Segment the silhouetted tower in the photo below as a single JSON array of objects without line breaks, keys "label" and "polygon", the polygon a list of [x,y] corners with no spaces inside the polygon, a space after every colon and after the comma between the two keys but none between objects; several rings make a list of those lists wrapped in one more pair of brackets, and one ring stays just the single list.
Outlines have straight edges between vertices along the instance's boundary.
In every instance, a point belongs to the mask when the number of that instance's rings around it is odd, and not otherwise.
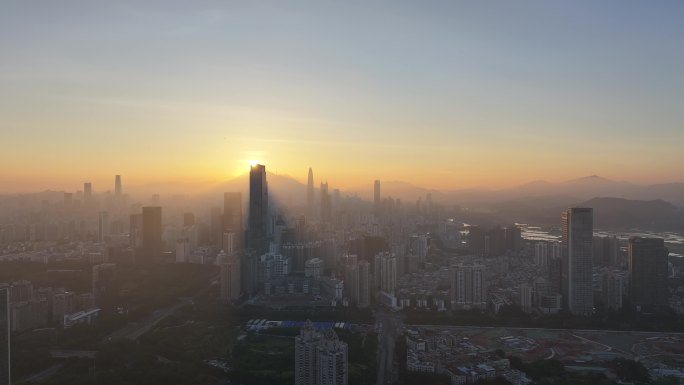
[{"label": "silhouetted tower", "polygon": [[315,207],[315,199],[314,184],[314,180],[312,168],[309,168],[308,172],[307,191],[307,213],[310,220],[314,218],[316,210]]},{"label": "silhouetted tower", "polygon": [[380,182],[379,180],[375,180],[374,185],[374,208],[376,216],[380,216],[381,206],[381,199],[380,186]]},{"label": "silhouetted tower", "polygon": [[92,200],[92,185],[90,182],[86,182],[85,184],[84,182],[84,202],[86,203],[90,203]]},{"label": "silhouetted tower", "polygon": [[321,205],[321,218],[322,222],[331,222],[332,210],[331,197],[329,193],[328,186],[328,182],[324,183],[321,183],[320,187]]},{"label": "silhouetted tower", "polygon": [[669,293],[667,284],[668,272],[668,260],[669,250],[665,247],[663,238],[652,238],[630,237],[628,244],[628,266],[630,274],[630,288],[629,292],[631,301],[634,305],[647,308],[654,306],[666,306],[668,303],[668,297]]},{"label": "silhouetted tower", "polygon": [[[238,250],[242,247],[244,235],[243,226],[242,203],[241,192],[226,192],[224,195],[224,205],[223,222],[224,228],[223,230],[224,234],[233,233],[233,246],[234,250]],[[227,252],[225,244],[222,248]]]},{"label": "silhouetted tower", "polygon": [[264,165],[257,164],[251,167],[250,172],[250,191],[249,214],[248,243],[248,247],[256,251],[260,254],[268,250],[267,230],[268,222],[268,188],[266,178],[266,170]]},{"label": "silhouetted tower", "polygon": [[118,197],[122,195],[122,186],[121,177],[120,175],[116,175],[115,178],[115,195]]},{"label": "silhouetted tower", "polygon": [[143,254],[141,259],[135,262],[148,263],[156,262],[160,260],[162,251],[162,207],[142,207],[142,244]]}]

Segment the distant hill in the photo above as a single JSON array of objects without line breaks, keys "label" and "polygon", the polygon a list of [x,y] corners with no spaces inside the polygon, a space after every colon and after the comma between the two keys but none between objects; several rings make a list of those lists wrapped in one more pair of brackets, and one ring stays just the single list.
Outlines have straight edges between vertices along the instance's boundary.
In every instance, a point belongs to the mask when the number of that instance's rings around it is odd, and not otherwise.
[{"label": "distant hill", "polygon": [[577,205],[583,207],[590,207],[594,209],[594,222],[596,227],[603,228],[632,228],[667,229],[684,228],[684,212],[676,207],[672,204],[663,200],[653,200],[647,201],[608,197],[597,197]]}]

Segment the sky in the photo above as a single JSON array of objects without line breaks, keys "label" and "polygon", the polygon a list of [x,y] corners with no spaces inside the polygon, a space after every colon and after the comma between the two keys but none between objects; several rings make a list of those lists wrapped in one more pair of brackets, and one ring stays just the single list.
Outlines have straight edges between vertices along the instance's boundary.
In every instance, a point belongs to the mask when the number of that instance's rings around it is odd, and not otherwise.
[{"label": "sky", "polygon": [[559,181],[593,174],[640,183],[684,181],[684,48],[684,2],[678,1],[418,1],[53,1],[3,0],[0,9],[0,191],[78,190],[84,181],[92,181],[95,190],[111,189],[114,174],[122,174],[129,185],[176,183],[190,186],[230,179],[248,170],[250,161],[264,162],[269,170],[305,181],[308,167],[313,167],[317,177],[343,188],[371,183],[373,179],[405,181],[430,188],[501,188],[540,179]]}]

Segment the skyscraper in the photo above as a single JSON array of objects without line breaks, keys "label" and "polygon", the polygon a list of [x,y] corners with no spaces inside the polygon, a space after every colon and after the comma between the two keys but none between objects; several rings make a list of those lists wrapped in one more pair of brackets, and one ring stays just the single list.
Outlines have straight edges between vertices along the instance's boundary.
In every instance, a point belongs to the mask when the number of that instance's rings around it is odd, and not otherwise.
[{"label": "skyscraper", "polygon": [[257,164],[251,167],[250,172],[250,191],[249,214],[248,243],[248,247],[255,250],[259,254],[265,253],[268,249],[267,228],[268,230],[268,190],[265,166]]},{"label": "skyscraper", "polygon": [[106,236],[110,235],[110,227],[109,214],[106,210],[99,213],[98,222],[98,242],[104,242]]},{"label": "skyscraper", "polygon": [[664,240],[660,238],[652,238],[630,237],[628,244],[628,265],[630,276],[630,288],[629,292],[631,301],[634,305],[642,307],[661,306],[668,304],[668,290],[667,286],[668,268],[668,259],[669,251],[664,245]]},{"label": "skyscraper", "polygon": [[9,287],[2,287],[0,290],[0,385],[9,385],[11,382],[11,355],[10,336],[11,332],[10,311],[10,291]]},{"label": "skyscraper", "polygon": [[331,221],[332,211],[331,197],[329,193],[328,186],[328,182],[324,183],[321,183],[320,187],[321,205],[321,221],[326,223]]},{"label": "skyscraper", "polygon": [[300,332],[299,336],[295,337],[295,385],[346,385],[348,381],[348,349],[347,344],[339,340],[333,330],[321,331],[315,329],[309,322]]},{"label": "skyscraper", "polygon": [[316,211],[315,204],[314,179],[312,168],[309,168],[308,172],[307,185],[307,214],[310,219],[314,219]]},{"label": "skyscraper", "polygon": [[380,216],[381,206],[381,199],[380,184],[380,180],[375,180],[374,183],[374,208],[376,216]]},{"label": "skyscraper", "polygon": [[122,195],[122,184],[121,177],[120,175],[116,175],[115,178],[115,194],[118,198],[119,197]]},{"label": "skyscraper", "polygon": [[86,203],[90,203],[92,200],[92,183],[88,182],[84,183],[84,202]]},{"label": "skyscraper", "polygon": [[143,252],[142,259],[136,262],[149,263],[160,261],[162,250],[162,207],[142,207],[142,246]]},{"label": "skyscraper", "polygon": [[[242,203],[241,192],[225,192],[224,195],[223,231],[224,235],[223,239],[226,240],[225,233],[234,234],[232,238],[233,240],[233,250],[239,250],[243,244],[244,233],[243,228]],[[221,247],[228,252],[225,244]]]},{"label": "skyscraper", "polygon": [[561,221],[563,256],[564,257],[563,266],[564,295],[568,310],[572,313],[578,315],[590,315],[593,311],[593,281],[592,277],[593,263],[593,208],[570,208],[562,212]]}]

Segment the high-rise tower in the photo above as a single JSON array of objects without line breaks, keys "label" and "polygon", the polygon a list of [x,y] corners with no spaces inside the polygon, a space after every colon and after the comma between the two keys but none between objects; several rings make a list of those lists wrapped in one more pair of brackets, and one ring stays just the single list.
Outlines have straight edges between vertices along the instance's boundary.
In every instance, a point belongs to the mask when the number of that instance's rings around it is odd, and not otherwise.
[{"label": "high-rise tower", "polygon": [[115,195],[118,197],[122,195],[122,186],[121,177],[120,175],[116,175],[115,178]]},{"label": "high-rise tower", "polygon": [[251,167],[250,172],[250,186],[249,217],[248,240],[248,247],[254,250],[259,254],[266,252],[268,249],[267,229],[268,231],[268,190],[265,166],[257,164]]},{"label": "high-rise tower", "polygon": [[590,315],[593,311],[593,280],[592,276],[593,264],[593,208],[570,208],[562,212],[561,220],[563,259],[562,275],[564,283],[563,294],[566,299],[567,308],[571,313],[579,315]]},{"label": "high-rise tower", "polygon": [[628,243],[628,266],[631,277],[629,294],[632,303],[637,306],[646,307],[667,305],[668,301],[668,290],[667,286],[668,270],[668,259],[669,251],[664,245],[664,240],[661,238],[653,238],[631,237]]},{"label": "high-rise tower", "polygon": [[[244,240],[243,222],[242,209],[242,200],[240,192],[224,192],[223,234],[232,233],[233,234],[233,249],[238,250],[242,247]],[[227,252],[226,245],[223,245],[224,250]]]},{"label": "high-rise tower", "polygon": [[83,189],[84,197],[84,203],[90,203],[92,200],[92,183],[88,182],[84,183],[84,191]]},{"label": "high-rise tower", "polygon": [[141,262],[146,263],[157,262],[160,260],[162,251],[162,207],[142,207],[142,242],[143,254]]},{"label": "high-rise tower", "polygon": [[309,168],[308,172],[307,189],[307,212],[309,219],[313,219],[316,211],[315,204],[314,180],[312,168]]},{"label": "high-rise tower", "polygon": [[380,216],[381,206],[381,199],[380,184],[380,180],[375,180],[374,185],[374,208],[376,216]]},{"label": "high-rise tower", "polygon": [[322,222],[330,222],[332,215],[332,209],[331,198],[328,187],[328,182],[324,183],[321,183],[320,187],[321,205],[321,214],[320,212]]}]

